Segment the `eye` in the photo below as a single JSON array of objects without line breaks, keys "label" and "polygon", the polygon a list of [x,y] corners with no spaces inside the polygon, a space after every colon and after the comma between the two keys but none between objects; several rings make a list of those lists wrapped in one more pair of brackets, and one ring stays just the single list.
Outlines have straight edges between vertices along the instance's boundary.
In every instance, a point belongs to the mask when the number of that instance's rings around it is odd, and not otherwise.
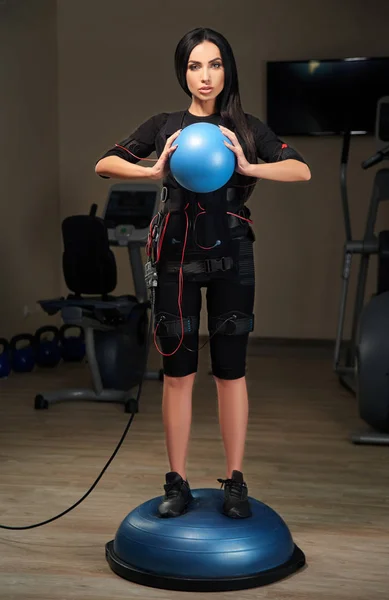
[{"label": "eye", "polygon": [[[198,68],[201,66],[194,64],[190,64],[188,67],[189,70],[193,71],[198,70]],[[223,66],[222,63],[218,62],[219,63],[213,63],[211,66],[216,68],[217,69],[221,68]]]}]

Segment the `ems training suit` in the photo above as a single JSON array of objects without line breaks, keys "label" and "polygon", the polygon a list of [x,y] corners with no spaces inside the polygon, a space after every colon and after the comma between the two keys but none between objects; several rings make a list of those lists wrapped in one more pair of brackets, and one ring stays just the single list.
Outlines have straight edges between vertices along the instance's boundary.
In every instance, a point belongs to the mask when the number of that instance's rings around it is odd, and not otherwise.
[{"label": "ems training suit", "polygon": [[[247,190],[247,179],[235,172],[227,184],[213,193],[197,194],[182,188],[169,173],[164,183],[160,233],[163,237],[159,260],[157,264],[158,278],[155,307],[155,319],[156,333],[163,356],[164,373],[169,376],[180,377],[196,372],[198,361],[198,335],[201,304],[201,288],[206,287],[209,340],[213,375],[222,379],[237,379],[245,375],[248,336],[254,325],[253,309],[255,284],[254,273],[253,244],[255,237],[248,221],[251,212],[244,204],[244,194]],[[203,117],[194,116],[187,111],[173,113],[162,113],[154,116],[145,122],[128,137],[106,152],[101,158],[114,155],[136,164],[139,158],[147,158],[154,150],[159,158],[163,150],[167,138],[176,131],[194,123],[205,122],[217,125],[221,124],[220,114]],[[299,154],[280,140],[265,124],[255,117],[246,115],[249,127],[253,133],[258,158],[268,163],[291,158],[306,162]],[[184,244],[185,248],[181,305],[182,320],[179,309],[179,271]],[[245,148],[243,140],[239,139],[244,152]],[[185,332],[181,345],[182,327]]]}]

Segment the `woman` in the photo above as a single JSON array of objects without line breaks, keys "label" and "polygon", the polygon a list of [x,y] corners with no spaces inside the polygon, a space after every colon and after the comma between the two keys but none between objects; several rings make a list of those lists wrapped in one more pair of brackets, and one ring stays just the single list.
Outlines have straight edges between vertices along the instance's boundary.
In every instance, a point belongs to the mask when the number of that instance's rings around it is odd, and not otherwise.
[{"label": "woman", "polygon": [[[248,399],[245,376],[246,352],[249,332],[253,330],[254,278],[253,247],[254,236],[250,226],[249,211],[244,204],[258,179],[290,182],[310,180],[310,171],[303,158],[284,143],[258,119],[243,112],[240,99],[236,65],[231,47],[222,35],[208,28],[198,28],[186,34],[178,44],[175,54],[175,68],[179,83],[191,100],[189,108],[179,113],[164,113],[153,116],[123,141],[106,152],[96,165],[96,171],[100,176],[127,179],[163,180],[164,204],[159,216],[157,259],[158,281],[155,304],[156,324],[155,334],[162,348],[164,371],[162,410],[170,472],[166,474],[165,493],[159,508],[160,515],[166,517],[178,516],[186,510],[192,498],[186,475],[186,462],[192,415],[192,392],[198,357],[198,325],[201,303],[201,287],[206,287],[212,370],[217,390],[219,419],[226,457],[227,477],[219,480],[224,486],[224,514],[232,518],[245,518],[251,515],[247,488],[242,471],[248,415]],[[200,122],[216,124],[230,141],[225,144],[236,155],[236,170],[229,182],[221,189],[209,194],[196,194],[181,187],[169,172],[169,158],[176,148],[175,141],[183,127]],[[155,150],[159,158],[153,166],[143,167],[136,163],[150,155]],[[257,165],[257,157],[265,162]]]}]

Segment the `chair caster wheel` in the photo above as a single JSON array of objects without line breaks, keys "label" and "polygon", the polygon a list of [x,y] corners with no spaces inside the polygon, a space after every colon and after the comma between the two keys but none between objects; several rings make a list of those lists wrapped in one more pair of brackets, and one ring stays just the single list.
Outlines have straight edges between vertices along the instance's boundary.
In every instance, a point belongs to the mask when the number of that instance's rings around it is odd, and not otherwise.
[{"label": "chair caster wheel", "polygon": [[48,401],[41,395],[40,394],[35,397],[35,409],[48,409],[49,405]]},{"label": "chair caster wheel", "polygon": [[133,414],[134,413],[138,413],[139,411],[138,403],[136,399],[132,398],[131,398],[125,402],[125,412]]},{"label": "chair caster wheel", "polygon": [[160,369],[159,372],[159,381],[163,381],[164,379],[164,374],[163,369]]}]

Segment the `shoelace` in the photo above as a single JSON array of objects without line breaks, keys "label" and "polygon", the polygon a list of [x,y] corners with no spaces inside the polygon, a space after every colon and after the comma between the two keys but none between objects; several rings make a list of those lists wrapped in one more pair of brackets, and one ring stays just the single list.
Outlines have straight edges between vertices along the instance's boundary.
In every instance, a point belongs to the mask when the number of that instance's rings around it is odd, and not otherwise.
[{"label": "shoelace", "polygon": [[236,480],[230,479],[222,479],[218,478],[217,481],[222,484],[220,489],[222,489],[224,485],[225,487],[229,486],[231,495],[241,498],[243,489],[247,486],[245,485],[247,484],[238,482]]},{"label": "shoelace", "polygon": [[169,483],[164,485],[165,492],[168,497],[174,497],[178,496],[181,491],[181,488],[184,483],[183,481],[174,481],[176,482]]}]

